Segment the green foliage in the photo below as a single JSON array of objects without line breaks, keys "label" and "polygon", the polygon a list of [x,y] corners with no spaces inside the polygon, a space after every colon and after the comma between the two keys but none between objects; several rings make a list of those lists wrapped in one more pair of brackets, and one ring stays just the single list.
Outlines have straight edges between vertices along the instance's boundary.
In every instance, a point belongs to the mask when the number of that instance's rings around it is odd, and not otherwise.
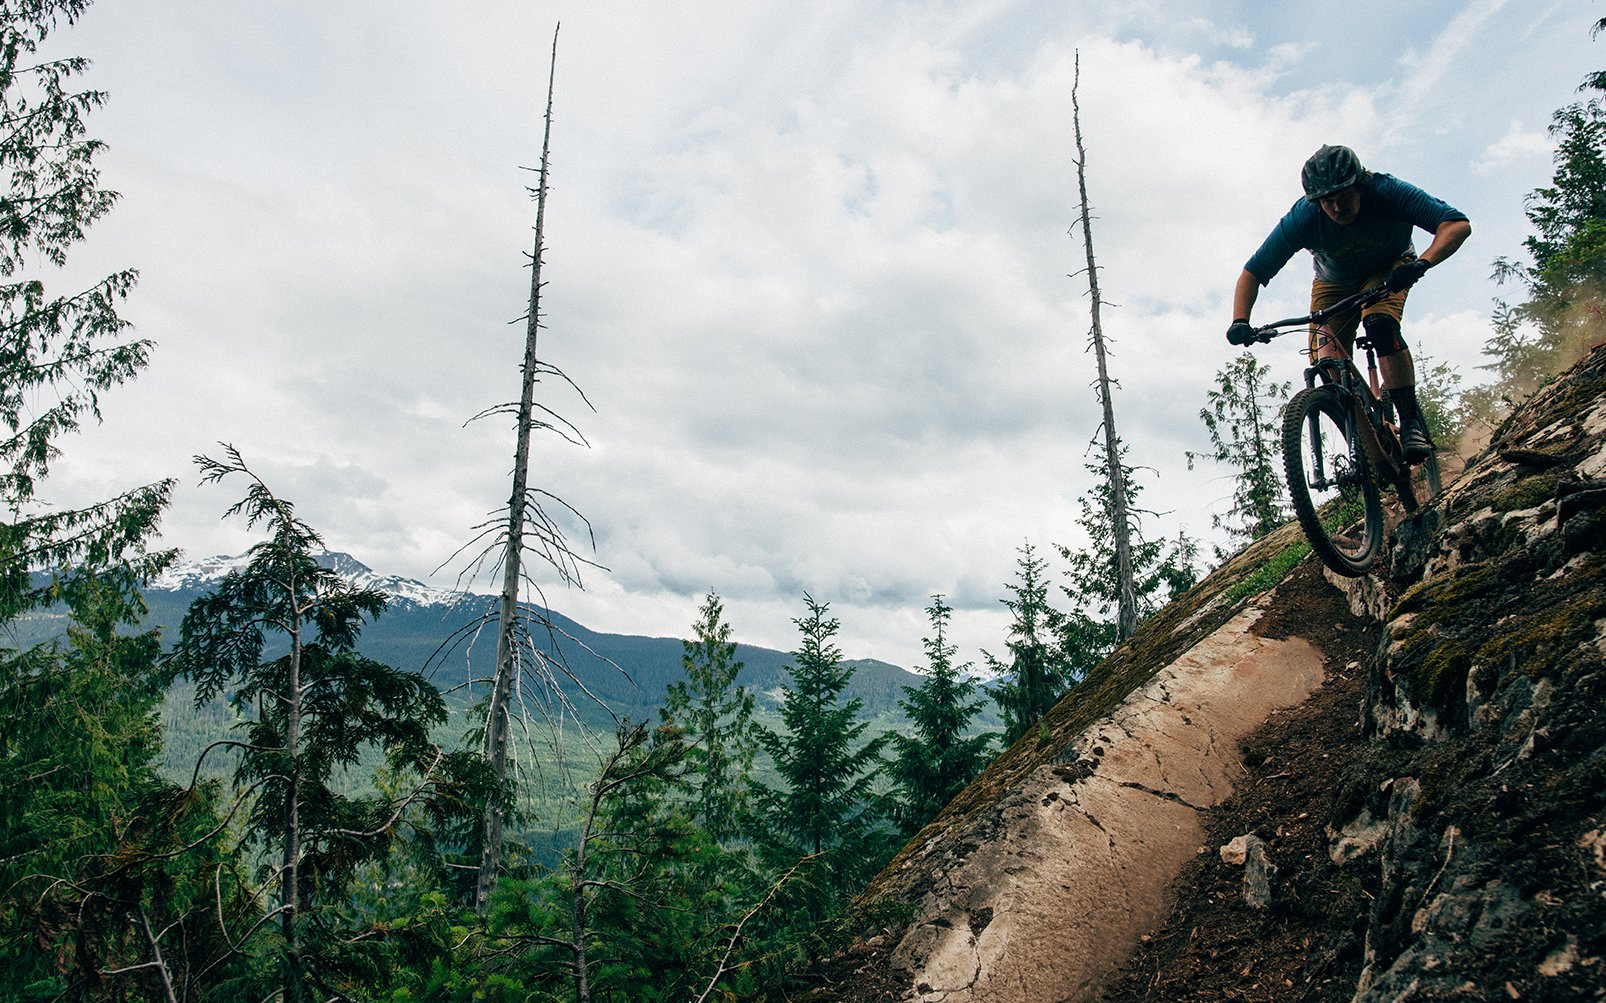
[{"label": "green foliage", "polygon": [[1466,422],[1461,403],[1461,374],[1447,363],[1438,360],[1424,352],[1418,351],[1414,355],[1417,378],[1417,397],[1422,416],[1434,441],[1453,446]]},{"label": "green foliage", "polygon": [[[1213,445],[1210,454],[1187,452],[1190,469],[1201,456],[1234,469],[1232,503],[1228,513],[1212,516],[1213,527],[1226,530],[1234,541],[1245,542],[1261,538],[1288,520],[1287,506],[1280,470],[1281,448],[1280,413],[1289,396],[1290,384],[1270,381],[1270,369],[1247,350],[1216,373],[1216,386],[1207,393],[1207,406],[1198,412]],[[1225,558],[1230,552],[1217,547],[1217,558]]]},{"label": "green foliage", "polygon": [[537,984],[571,981],[576,1001],[626,992],[626,998],[650,998],[631,990],[632,984],[686,968],[677,958],[685,917],[671,912],[678,899],[689,904],[696,896],[691,888],[679,887],[687,841],[696,838],[689,820],[676,809],[669,795],[685,770],[688,748],[671,731],[650,732],[641,724],[618,729],[615,749],[605,758],[598,776],[587,788],[589,798],[576,842],[556,871],[548,877],[541,896],[547,916],[534,913],[520,929],[539,935],[539,949],[526,956]]},{"label": "green foliage", "polygon": [[1055,639],[1062,632],[1062,615],[1048,602],[1047,562],[1038,557],[1029,541],[1018,550],[1017,580],[1004,586],[1014,597],[1000,600],[1014,616],[1006,643],[1011,658],[1007,664],[984,650],[983,659],[999,680],[993,695],[1005,718],[1004,744],[1011,744],[1020,737],[1062,697],[1072,682]]},{"label": "green foliage", "polygon": [[[393,973],[392,952],[403,941],[387,936],[355,937],[358,929],[373,929],[374,917],[354,916],[346,907],[358,875],[384,874],[409,842],[430,847],[439,832],[462,827],[484,785],[476,756],[446,753],[430,741],[430,728],[446,719],[441,694],[424,678],[363,657],[355,649],[364,621],[384,610],[387,598],[377,591],[351,588],[314,559],[324,550],[320,535],[295,516],[292,504],[274,495],[229,446],[226,461],[197,458],[208,482],[241,475],[249,482],[245,497],[228,511],[268,531],[268,539],[252,547],[245,568],[230,573],[212,594],[196,601],[186,614],[168,664],[172,674],[194,681],[198,703],[224,693],[242,716],[243,738],[218,743],[236,748],[235,797],[247,810],[243,836],[256,851],[277,856],[278,865],[264,871],[263,892],[276,903],[263,919],[277,919],[279,932],[270,952],[280,960],[276,979],[287,1002],[335,987],[387,985]],[[368,749],[382,750],[391,778],[375,781],[373,795],[351,795],[350,776]],[[445,864],[435,856],[436,879]]]},{"label": "green foliage", "polygon": [[1223,594],[1222,603],[1230,605],[1250,595],[1259,595],[1283,581],[1300,562],[1312,552],[1309,543],[1299,539],[1279,552],[1254,571],[1236,583]]},{"label": "green foliage", "polygon": [[[215,822],[206,791],[182,793],[159,781],[154,766],[159,744],[154,711],[161,692],[155,635],[132,631],[144,611],[139,584],[171,561],[171,553],[146,550],[173,482],[158,482],[79,509],[53,509],[40,492],[66,436],[99,417],[101,395],[135,376],[148,360],[149,342],[121,340],[128,328],[117,311],[138,277],[126,269],[65,295],[53,291],[73,247],[118,198],[100,187],[95,159],[103,145],[88,136],[86,118],[106,95],[76,86],[88,64],[83,58],[37,59],[46,37],[83,15],[89,0],[0,0],[0,363],[0,631],[0,781],[9,793],[0,810],[0,934],[8,963],[0,967],[0,995],[7,999],[160,998],[168,986],[187,995],[228,974],[228,967],[211,967],[218,933],[211,901],[226,915],[235,903],[231,881],[208,833]],[[12,643],[20,617],[65,611],[58,636],[26,648]],[[216,886],[201,879],[218,863]]]},{"label": "green foliage", "polygon": [[743,903],[757,898],[744,856],[721,849],[684,811],[676,793],[692,765],[687,744],[675,729],[626,724],[617,729],[614,746],[599,764],[597,778],[587,785],[575,839],[554,870],[506,876],[492,897],[478,966],[433,973],[423,997],[434,1000],[524,999],[653,1001],[693,999],[711,985],[736,991],[743,977],[722,963]]},{"label": "green foliage", "polygon": [[[1060,647],[1071,679],[1079,681],[1113,649],[1120,639],[1116,617],[1120,595],[1120,575],[1114,548],[1097,546],[1097,542],[1114,538],[1109,482],[1101,450],[1100,459],[1085,466],[1095,478],[1095,490],[1078,498],[1082,509],[1077,523],[1094,545],[1078,552],[1060,544],[1057,548],[1070,565],[1062,589],[1070,604],[1060,620]],[[1132,533],[1131,560],[1134,590],[1140,622],[1197,582],[1197,543],[1182,533],[1174,545],[1163,538],[1145,540],[1141,530],[1141,516],[1155,514],[1138,508],[1136,501],[1142,490],[1123,461],[1127,450],[1123,443],[1119,450],[1125,477],[1129,523]]]},{"label": "green foliage", "polygon": [[785,687],[781,715],[784,732],[760,731],[760,742],[773,759],[781,786],[757,785],[756,794],[762,813],[760,837],[771,860],[782,868],[803,857],[818,858],[797,884],[812,891],[800,905],[812,922],[823,918],[875,868],[886,854],[876,839],[880,822],[873,785],[879,770],[883,737],[858,744],[869,724],[860,718],[861,701],[841,699],[853,671],[841,664],[841,652],[831,640],[841,625],[828,615],[828,607],[805,593],[806,615],[794,620],[802,636],[800,647],[793,653],[792,686]]},{"label": "green foliage", "polygon": [[164,977],[185,993],[202,990],[228,970],[211,968],[226,953],[213,903],[238,916],[242,909],[218,838],[210,790],[181,791],[160,780],[155,766],[160,747],[155,711],[162,692],[158,638],[152,633],[128,633],[140,610],[127,599],[128,573],[125,569],[98,576],[79,571],[58,583],[69,621],[63,638],[23,652],[0,649],[0,783],[10,794],[0,808],[0,946],[9,963],[0,967],[0,998],[53,999],[98,986],[100,992],[159,998]]},{"label": "green foliage", "polygon": [[736,836],[747,807],[748,782],[758,741],[754,716],[755,696],[736,682],[743,665],[737,658],[731,625],[723,621],[723,605],[717,594],[710,590],[694,625],[694,638],[683,642],[682,666],[686,677],[668,685],[661,713],[665,723],[682,729],[689,743],[690,767],[684,775],[694,814],[715,841],[726,841]]},{"label": "green foliage", "polygon": [[57,297],[46,292],[46,281],[66,264],[69,250],[116,202],[116,194],[100,188],[95,158],[103,144],[87,136],[86,115],[105,101],[103,92],[73,89],[88,62],[80,57],[32,63],[40,43],[61,23],[78,19],[89,0],[45,0],[21,4],[4,0],[0,22],[0,171],[7,183],[0,197],[0,467],[0,600],[0,622],[49,603],[54,595],[30,581],[30,570],[135,563],[147,574],[159,570],[164,555],[144,555],[143,547],[172,488],[167,480],[79,510],[53,511],[38,503],[35,492],[59,452],[58,439],[79,429],[85,417],[98,419],[101,393],[132,378],[146,363],[150,347],[146,341],[117,341],[127,328],[116,309],[137,281],[133,270],[118,272],[82,290]]},{"label": "green foliage", "polygon": [[1499,258],[1494,269],[1497,280],[1520,285],[1527,299],[1517,304],[1496,302],[1495,332],[1484,348],[1497,383],[1490,390],[1472,396],[1471,406],[1495,417],[1528,395],[1549,376],[1572,363],[1584,350],[1606,337],[1606,97],[1606,73],[1590,73],[1579,90],[1594,94],[1555,111],[1549,131],[1557,141],[1552,184],[1535,189],[1526,200],[1526,215],[1535,232],[1523,241],[1529,260],[1525,263]]},{"label": "green foliage", "polygon": [[982,706],[973,681],[959,674],[966,667],[953,664],[958,649],[947,642],[946,630],[953,611],[939,594],[927,609],[933,635],[922,639],[927,658],[926,677],[919,687],[903,687],[905,699],[899,703],[909,717],[913,734],[891,733],[896,755],[889,769],[897,791],[896,819],[906,833],[913,834],[938,813],[985,766],[988,749],[994,736],[988,734],[966,735]]}]

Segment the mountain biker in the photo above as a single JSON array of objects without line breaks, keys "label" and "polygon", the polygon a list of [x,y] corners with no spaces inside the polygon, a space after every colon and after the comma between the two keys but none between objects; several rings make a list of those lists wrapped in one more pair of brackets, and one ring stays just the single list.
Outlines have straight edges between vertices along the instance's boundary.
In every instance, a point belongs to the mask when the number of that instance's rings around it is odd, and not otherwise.
[{"label": "mountain biker", "polygon": [[[1231,344],[1248,344],[1254,337],[1249,319],[1259,292],[1300,248],[1311,251],[1315,264],[1310,304],[1313,312],[1360,290],[1386,281],[1390,295],[1363,310],[1359,318],[1376,350],[1383,379],[1400,416],[1402,448],[1409,463],[1419,463],[1433,451],[1415,394],[1415,372],[1411,355],[1402,338],[1400,323],[1408,289],[1431,267],[1451,256],[1471,234],[1470,222],[1464,214],[1425,191],[1389,175],[1366,171],[1351,148],[1325,144],[1305,162],[1302,171],[1303,199],[1297,200],[1246,264],[1233,292],[1234,320],[1226,335]],[[1348,356],[1355,338],[1357,318],[1350,313],[1310,332],[1310,358]],[[1414,227],[1432,233],[1432,240],[1419,257],[1411,240]]]}]

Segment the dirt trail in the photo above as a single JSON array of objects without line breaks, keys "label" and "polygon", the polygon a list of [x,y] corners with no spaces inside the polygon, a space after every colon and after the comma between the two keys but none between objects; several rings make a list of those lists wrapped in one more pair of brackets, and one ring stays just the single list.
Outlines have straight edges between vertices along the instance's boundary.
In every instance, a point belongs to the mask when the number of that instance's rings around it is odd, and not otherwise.
[{"label": "dirt trail", "polygon": [[1243,833],[1259,836],[1281,872],[1273,907],[1262,912],[1245,906],[1243,868],[1224,863],[1214,851],[1186,863],[1173,886],[1174,906],[1164,923],[1146,934],[1097,998],[1103,1003],[1157,1003],[1161,1001],[1349,1001],[1362,963],[1362,934],[1350,924],[1334,925],[1334,918],[1364,916],[1373,875],[1345,870],[1330,859],[1329,819],[1334,801],[1347,786],[1380,784],[1390,773],[1369,763],[1372,751],[1359,719],[1370,663],[1377,647],[1377,630],[1348,614],[1343,595],[1309,563],[1279,589],[1280,602],[1256,627],[1269,636],[1298,635],[1323,649],[1329,669],[1324,685],[1301,705],[1276,714],[1245,742],[1243,753],[1250,772],[1232,796],[1205,818],[1204,845],[1217,848]]},{"label": "dirt trail", "polygon": [[943,867],[922,904],[923,921],[910,928],[891,952],[891,965],[905,983],[905,998],[937,1003],[1030,1003],[1085,998],[1166,914],[1171,884],[1183,866],[1206,850],[1201,814],[1229,797],[1244,772],[1239,743],[1276,712],[1299,704],[1323,683],[1323,654],[1301,638],[1271,638],[1255,631],[1270,599],[1245,609],[1161,671],[1061,754],[1059,763],[1033,769],[1000,806],[1003,832]]}]

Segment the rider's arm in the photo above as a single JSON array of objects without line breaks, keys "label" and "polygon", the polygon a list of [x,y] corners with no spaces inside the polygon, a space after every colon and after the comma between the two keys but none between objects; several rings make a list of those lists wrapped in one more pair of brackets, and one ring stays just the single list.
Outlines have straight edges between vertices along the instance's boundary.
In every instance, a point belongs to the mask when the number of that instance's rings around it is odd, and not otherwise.
[{"label": "rider's arm", "polygon": [[1453,254],[1464,243],[1471,233],[1470,221],[1464,219],[1445,220],[1436,227],[1432,242],[1418,257],[1432,265],[1437,265]]},{"label": "rider's arm", "polygon": [[1441,263],[1458,249],[1471,233],[1471,227],[1466,214],[1417,187],[1387,174],[1378,174],[1373,177],[1372,190],[1379,211],[1388,217],[1409,221],[1415,226],[1434,235],[1432,241],[1419,257],[1431,266]]},{"label": "rider's arm", "polygon": [[1260,280],[1248,269],[1244,269],[1236,283],[1233,299],[1233,320],[1249,320],[1261,285]]}]

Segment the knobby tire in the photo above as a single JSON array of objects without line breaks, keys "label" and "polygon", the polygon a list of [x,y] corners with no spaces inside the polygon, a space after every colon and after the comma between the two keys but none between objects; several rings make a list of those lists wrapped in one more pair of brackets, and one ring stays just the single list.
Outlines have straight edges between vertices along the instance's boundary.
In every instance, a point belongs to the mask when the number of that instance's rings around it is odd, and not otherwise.
[{"label": "knobby tire", "polygon": [[1428,457],[1420,466],[1419,470],[1421,478],[1421,493],[1420,502],[1424,504],[1438,497],[1442,492],[1442,485],[1441,472],[1436,451]]},{"label": "knobby tire", "polygon": [[1354,432],[1350,404],[1337,387],[1319,386],[1298,391],[1285,408],[1283,427],[1285,473],[1294,510],[1315,554],[1331,569],[1345,577],[1360,577],[1370,569],[1382,547],[1383,517],[1377,477]]}]

